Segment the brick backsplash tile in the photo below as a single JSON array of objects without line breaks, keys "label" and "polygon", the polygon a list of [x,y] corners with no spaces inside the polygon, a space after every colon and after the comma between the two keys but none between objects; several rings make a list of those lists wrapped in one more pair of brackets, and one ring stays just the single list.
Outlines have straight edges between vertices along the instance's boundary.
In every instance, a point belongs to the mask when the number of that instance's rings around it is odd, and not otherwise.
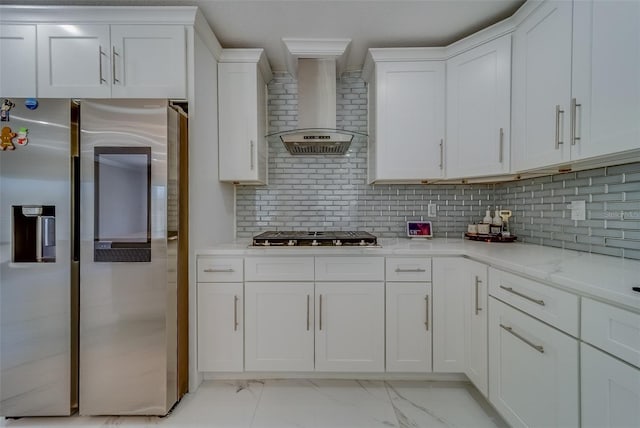
[{"label": "brick backsplash tile", "polygon": [[[509,229],[523,242],[640,260],[640,162],[494,184],[367,185],[367,143],[361,140],[353,143],[347,156],[291,156],[281,144],[269,144],[269,185],[262,187],[236,185],[236,229],[238,238],[248,238],[262,231],[275,229],[332,230],[346,229],[367,230],[383,238],[405,236],[405,222],[409,220],[432,220],[435,237],[462,237],[469,223],[481,221],[488,206],[510,209],[513,213]],[[367,88],[358,71],[342,74],[337,83],[337,126],[353,131],[367,133]],[[286,73],[276,73],[268,88],[269,133],[297,128],[297,82]],[[587,221],[574,221],[567,206],[574,200],[586,200]],[[437,215],[431,218],[426,217],[428,203],[437,204]]]}]

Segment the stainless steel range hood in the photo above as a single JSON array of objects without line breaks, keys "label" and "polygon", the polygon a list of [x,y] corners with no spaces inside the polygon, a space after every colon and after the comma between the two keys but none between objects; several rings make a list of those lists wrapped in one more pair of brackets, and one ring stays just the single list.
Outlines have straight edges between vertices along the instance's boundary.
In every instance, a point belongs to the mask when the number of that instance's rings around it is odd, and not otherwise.
[{"label": "stainless steel range hood", "polygon": [[271,134],[267,136],[270,140],[279,139],[292,155],[342,155],[346,154],[354,138],[366,138],[366,134],[346,130],[336,129],[336,60],[332,58],[300,58],[297,65],[298,83],[298,129]]}]

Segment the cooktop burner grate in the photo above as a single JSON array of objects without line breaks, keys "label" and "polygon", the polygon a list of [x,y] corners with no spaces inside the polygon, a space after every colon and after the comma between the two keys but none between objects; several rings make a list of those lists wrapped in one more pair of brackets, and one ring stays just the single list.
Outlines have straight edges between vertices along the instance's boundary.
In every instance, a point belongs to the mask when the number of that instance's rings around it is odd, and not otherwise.
[{"label": "cooktop burner grate", "polygon": [[253,237],[253,246],[343,246],[377,246],[377,237],[367,232],[357,231],[267,231]]}]

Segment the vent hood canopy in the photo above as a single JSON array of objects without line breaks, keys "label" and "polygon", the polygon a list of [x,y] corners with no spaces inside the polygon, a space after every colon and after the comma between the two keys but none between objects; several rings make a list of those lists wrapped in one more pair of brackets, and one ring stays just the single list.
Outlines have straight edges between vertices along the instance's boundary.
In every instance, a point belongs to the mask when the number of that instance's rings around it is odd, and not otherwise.
[{"label": "vent hood canopy", "polygon": [[266,137],[271,141],[276,140],[283,143],[288,152],[294,155],[342,155],[346,154],[352,142],[357,141],[359,138],[364,139],[368,136],[361,133],[330,128],[305,128],[271,134]]},{"label": "vent hood canopy", "polygon": [[298,129],[285,131],[267,135],[268,141],[279,140],[292,155],[319,155],[323,154],[344,155],[353,141],[359,138],[367,138],[366,134],[336,128],[336,74],[337,62],[336,57],[343,55],[350,42],[350,39],[332,39],[328,41],[301,39],[284,39],[285,44],[291,55],[290,70],[291,74],[298,77]]}]

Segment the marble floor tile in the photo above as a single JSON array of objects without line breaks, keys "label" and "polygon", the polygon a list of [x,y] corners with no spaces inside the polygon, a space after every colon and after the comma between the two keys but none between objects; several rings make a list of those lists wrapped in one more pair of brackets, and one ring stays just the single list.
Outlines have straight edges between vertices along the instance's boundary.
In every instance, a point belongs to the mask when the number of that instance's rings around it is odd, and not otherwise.
[{"label": "marble floor tile", "polygon": [[24,418],[12,420],[0,419],[0,427],[56,428],[60,427],[83,428],[103,427],[108,428],[144,428],[149,427],[182,428],[361,428],[502,427],[506,425],[481,395],[467,383],[463,382],[317,380],[290,380],[242,381],[205,381],[195,393],[186,395],[167,417],[89,417],[79,416],[51,418]]},{"label": "marble floor tile", "polygon": [[397,427],[397,420],[383,382],[343,380],[284,380],[280,381],[268,381],[265,385],[255,416],[252,428],[282,428],[289,427],[320,428]]},{"label": "marble floor tile", "polygon": [[467,383],[461,382],[423,382],[401,381],[388,381],[387,387],[399,424],[400,428],[447,427],[492,428],[505,426],[504,422],[477,391]]}]

